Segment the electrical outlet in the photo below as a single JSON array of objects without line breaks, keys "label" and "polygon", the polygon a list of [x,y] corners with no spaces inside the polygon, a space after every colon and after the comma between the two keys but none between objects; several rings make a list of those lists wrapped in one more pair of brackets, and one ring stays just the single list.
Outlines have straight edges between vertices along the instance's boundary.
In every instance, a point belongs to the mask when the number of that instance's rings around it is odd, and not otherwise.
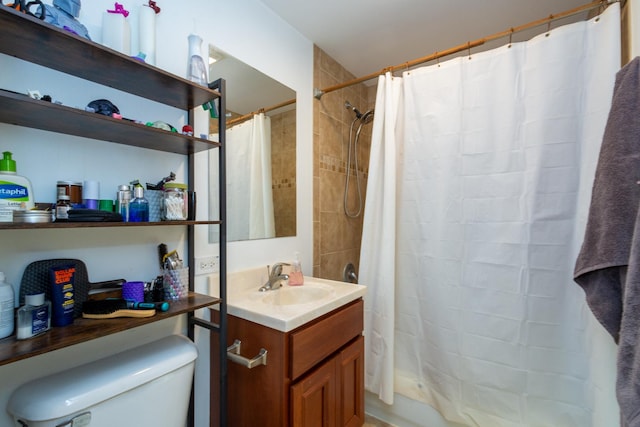
[{"label": "electrical outlet", "polygon": [[214,256],[200,257],[195,259],[196,266],[194,275],[210,274],[219,272],[219,255]]}]

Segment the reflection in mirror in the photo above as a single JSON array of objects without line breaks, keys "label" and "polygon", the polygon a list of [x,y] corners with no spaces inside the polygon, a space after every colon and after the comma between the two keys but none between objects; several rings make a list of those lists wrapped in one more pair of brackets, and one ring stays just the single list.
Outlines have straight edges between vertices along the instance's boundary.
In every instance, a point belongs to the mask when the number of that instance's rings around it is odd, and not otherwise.
[{"label": "reflection in mirror", "polygon": [[[226,115],[227,241],[233,241],[292,236],[296,235],[296,126],[295,91],[225,53],[210,46],[209,53],[210,80],[226,79]],[[210,150],[210,218],[218,218],[217,179],[216,175],[218,150]],[[211,119],[209,128],[210,138],[217,141],[217,119]],[[218,241],[218,226],[211,226],[209,235],[210,244]]]}]

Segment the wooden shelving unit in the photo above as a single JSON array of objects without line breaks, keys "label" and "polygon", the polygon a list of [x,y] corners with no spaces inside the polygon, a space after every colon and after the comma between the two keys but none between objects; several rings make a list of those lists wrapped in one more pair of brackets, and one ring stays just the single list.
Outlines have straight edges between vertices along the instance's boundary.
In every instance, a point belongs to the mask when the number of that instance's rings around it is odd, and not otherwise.
[{"label": "wooden shelving unit", "polygon": [[[226,343],[226,284],[225,165],[224,161],[225,121],[224,114],[218,120],[220,143],[150,127],[127,120],[120,120],[74,108],[31,98],[25,95],[0,88],[0,122],[4,123],[182,155],[186,156],[189,189],[195,188],[194,154],[214,148],[220,150],[220,220],[138,223],[90,223],[70,222],[35,224],[0,223],[0,232],[47,229],[128,227],[155,227],[178,226],[186,227],[188,265],[194,265],[194,248],[195,226],[217,224],[220,228],[220,299],[195,293],[193,269],[190,270],[188,299],[172,302],[170,311],[139,320],[134,318],[102,320],[75,319],[74,325],[53,329],[42,335],[28,340],[19,341],[12,337],[0,340],[0,365],[6,365],[14,362],[183,314],[187,314],[188,336],[193,339],[196,325],[217,333],[220,343]],[[213,101],[218,103],[219,111],[225,111],[224,80],[219,80],[205,87],[132,58],[0,4],[0,53],[116,89],[156,102],[187,111],[189,116],[189,124],[193,125],[192,109]],[[195,310],[217,304],[222,317],[217,324],[193,317]],[[226,402],[226,352],[221,351],[220,391],[221,401]],[[191,427],[194,423],[192,399],[188,423]],[[221,425],[226,425],[226,412],[221,417]]]}]

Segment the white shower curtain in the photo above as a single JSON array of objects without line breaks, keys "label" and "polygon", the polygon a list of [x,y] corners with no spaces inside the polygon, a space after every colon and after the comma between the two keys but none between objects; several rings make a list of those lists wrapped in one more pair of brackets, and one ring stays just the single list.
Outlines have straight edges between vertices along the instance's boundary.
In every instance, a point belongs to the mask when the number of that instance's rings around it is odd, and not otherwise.
[{"label": "white shower curtain", "polygon": [[434,406],[446,419],[470,426],[492,427],[541,426],[610,427],[618,423],[614,386],[616,348],[586,307],[582,291],[572,281],[573,267],[583,234],[596,162],[609,107],[615,75],[620,66],[619,4],[613,4],[600,18],[561,27],[531,40],[404,73],[403,78],[381,77],[378,86],[360,265],[360,283],[370,286],[365,300],[366,388],[391,404],[394,391]]},{"label": "white shower curtain", "polygon": [[[227,193],[227,210],[228,214],[227,235],[229,241],[233,241],[275,237],[275,226],[272,189],[271,152],[271,127],[270,118],[261,113],[250,119],[227,130],[226,137]],[[210,164],[217,164],[217,150],[212,150]],[[217,206],[211,205],[211,217],[215,218],[217,214]]]}]

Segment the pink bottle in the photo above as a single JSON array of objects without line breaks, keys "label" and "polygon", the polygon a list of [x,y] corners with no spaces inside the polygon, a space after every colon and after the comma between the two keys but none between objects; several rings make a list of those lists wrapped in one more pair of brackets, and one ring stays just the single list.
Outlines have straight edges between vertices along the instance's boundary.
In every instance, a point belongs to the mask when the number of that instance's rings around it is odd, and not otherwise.
[{"label": "pink bottle", "polygon": [[296,252],[295,260],[291,264],[291,270],[289,274],[289,282],[288,282],[290,286],[299,286],[304,284],[304,277],[301,269],[301,265],[298,257],[298,253]]}]

